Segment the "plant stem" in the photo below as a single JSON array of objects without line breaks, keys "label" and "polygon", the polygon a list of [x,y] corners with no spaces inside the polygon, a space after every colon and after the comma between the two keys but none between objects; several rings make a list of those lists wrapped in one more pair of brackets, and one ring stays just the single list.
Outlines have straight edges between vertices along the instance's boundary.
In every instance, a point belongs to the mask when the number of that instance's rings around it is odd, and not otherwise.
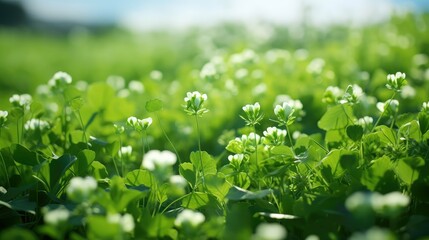
[{"label": "plant stem", "polygon": [[[10,187],[10,183],[8,173],[8,169],[5,163],[5,161],[2,154],[1,149],[0,150],[0,156],[2,160],[3,166],[4,164],[4,169],[8,184],[8,187]],[[0,132],[0,137],[1,135],[1,130]]]},{"label": "plant stem", "polygon": [[177,202],[190,195],[192,193],[188,193],[176,199],[166,206],[160,213],[161,214],[162,214],[170,207]]},{"label": "plant stem", "polygon": [[202,180],[203,188],[206,189],[205,182],[205,176],[203,164],[201,148],[201,141],[200,130],[199,126],[198,115],[195,115],[196,124],[197,132],[198,144],[199,152],[200,164],[202,176],[201,178]]},{"label": "plant stem", "polygon": [[[377,120],[375,124],[371,130],[370,133],[372,133],[376,127],[376,125],[377,127],[381,119],[386,111],[386,107],[385,107],[382,112],[380,116]],[[396,96],[396,92],[394,92],[392,96],[388,102],[389,102],[390,105],[390,103],[394,98]]]},{"label": "plant stem", "polygon": [[289,141],[291,145],[291,149],[292,149],[294,156],[295,154],[294,146],[292,138],[291,133],[287,124],[285,125]]},{"label": "plant stem", "polygon": [[156,117],[160,127],[165,137],[172,147],[176,154],[178,158],[179,162],[180,165],[182,162],[179,154],[174,145],[168,136],[161,124],[161,122],[157,112],[155,112],[155,115]]},{"label": "plant stem", "polygon": [[82,117],[80,112],[78,109],[77,112],[78,118],[82,128],[83,133],[82,140],[83,141],[86,143],[86,147],[87,149],[89,148],[88,145],[88,141],[86,135],[86,128],[84,124],[83,123]]}]

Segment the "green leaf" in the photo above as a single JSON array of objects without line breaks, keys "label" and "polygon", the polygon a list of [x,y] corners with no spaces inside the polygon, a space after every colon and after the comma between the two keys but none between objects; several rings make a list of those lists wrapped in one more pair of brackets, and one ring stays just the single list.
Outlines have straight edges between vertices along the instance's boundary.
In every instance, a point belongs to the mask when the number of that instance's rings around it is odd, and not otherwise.
[{"label": "green leaf", "polygon": [[181,164],[180,164],[179,168],[179,172],[181,176],[182,176],[193,186],[195,185],[196,181],[196,174],[194,170],[194,165],[193,167],[192,163],[186,162]]},{"label": "green leaf", "polygon": [[163,101],[162,101],[159,99],[153,99],[146,102],[145,109],[149,112],[155,112],[161,110],[162,110],[163,106]]},{"label": "green leaf", "polygon": [[41,161],[42,160],[41,156],[36,153],[31,151],[22,145],[19,144],[15,144],[10,147],[10,150],[12,154],[13,159],[17,162],[21,164],[30,166],[34,166],[38,165]]},{"label": "green leaf", "polygon": [[181,205],[186,208],[193,209],[197,209],[207,205],[209,202],[210,201],[209,196],[207,193],[199,192],[193,192],[186,197],[182,199],[182,203]]},{"label": "green leaf", "polygon": [[113,88],[109,85],[107,83],[101,82],[95,82],[97,83],[93,83],[88,87],[87,94],[87,100],[88,104],[98,110],[103,109],[107,106],[110,101],[115,97],[115,92]]},{"label": "green leaf", "polygon": [[363,130],[362,126],[358,125],[350,125],[352,126],[348,126],[346,130],[347,134],[347,136],[351,139],[356,142],[357,141],[361,140],[361,139],[363,135]]},{"label": "green leaf", "polygon": [[127,174],[125,178],[126,183],[132,186],[138,186],[143,185],[147,187],[152,187],[155,183],[155,179],[151,172],[145,169],[136,169],[138,170],[134,170],[128,173]]},{"label": "green leaf", "polygon": [[396,145],[397,141],[396,133],[393,130],[386,126],[382,125],[377,127],[376,128],[376,132],[380,139],[380,141],[390,145]]},{"label": "green leaf", "polygon": [[149,237],[156,239],[163,238],[161,237],[167,236],[171,233],[170,232],[174,226],[174,218],[169,218],[163,215],[159,214],[153,217],[149,215],[142,219],[142,226],[146,231]]},{"label": "green leaf", "polygon": [[418,119],[421,133],[424,134],[429,130],[429,114],[428,114],[425,112],[420,112],[418,115]]},{"label": "green leaf", "polygon": [[25,228],[24,228],[16,226],[7,229],[3,229],[3,230],[0,235],[0,239],[17,240],[34,240],[38,239],[35,234],[31,231]]},{"label": "green leaf", "polygon": [[366,169],[367,170],[363,172],[363,174],[361,178],[361,183],[367,187],[371,190],[375,190],[380,182],[384,176],[390,169],[390,158],[386,156],[383,156],[383,157],[373,160],[371,166]]},{"label": "green leaf", "polygon": [[92,169],[92,174],[94,178],[98,180],[100,179],[104,179],[108,177],[108,174],[106,168],[101,162],[97,161],[93,161],[91,164]]},{"label": "green leaf", "polygon": [[344,128],[353,122],[354,115],[351,107],[352,106],[340,104],[342,105],[337,105],[330,108],[329,107],[327,111],[326,112],[318,122],[318,127],[326,131],[334,129],[340,129]]},{"label": "green leaf", "polygon": [[419,122],[415,120],[413,120],[401,126],[399,130],[399,136],[404,136],[404,137],[413,139],[417,141],[421,141],[421,134],[420,129]]},{"label": "green leaf", "polygon": [[73,111],[79,111],[81,107],[85,104],[84,99],[82,97],[78,97],[73,99],[69,102],[71,108],[72,108]]},{"label": "green leaf", "polygon": [[83,177],[88,175],[89,166],[91,165],[92,161],[94,161],[95,157],[95,152],[91,150],[85,149],[80,152],[79,152],[77,156],[77,160],[75,164],[74,165],[74,171],[77,176],[79,176]]},{"label": "green leaf", "polygon": [[205,179],[205,183],[208,191],[215,196],[221,201],[223,201],[228,192],[232,185],[225,180],[226,179],[217,175],[206,175]]},{"label": "green leaf", "polygon": [[121,231],[120,224],[116,223],[113,223],[109,222],[105,216],[95,215],[91,215],[86,218],[86,221],[88,225],[88,238],[91,239],[102,239],[100,240],[109,239],[121,239]]},{"label": "green leaf", "polygon": [[252,231],[252,220],[251,222],[252,217],[249,210],[249,204],[244,202],[240,202],[233,205],[227,212],[228,213],[226,217],[225,229],[223,239],[251,239]]},{"label": "green leaf", "polygon": [[115,176],[111,179],[110,184],[110,195],[112,200],[114,204],[113,205],[115,209],[119,212],[125,209],[129,203],[143,197],[144,193],[136,190],[128,189],[126,187],[124,181],[121,177],[117,176]]},{"label": "green leaf", "polygon": [[407,157],[402,159],[404,162],[412,168],[415,169],[417,169],[424,166],[425,164],[425,162],[423,158],[419,157]]},{"label": "green leaf", "polygon": [[57,159],[53,159],[50,164],[50,185],[51,189],[55,189],[60,185],[60,181],[61,177],[63,177],[65,173],[73,164],[77,159],[74,155],[66,154]]},{"label": "green leaf", "polygon": [[233,186],[229,191],[226,197],[227,198],[230,200],[250,200],[261,199],[272,193],[272,191],[271,189],[267,189],[261,190],[257,192],[253,192],[240,188],[236,186]]},{"label": "green leaf", "polygon": [[335,179],[342,177],[347,169],[352,169],[356,168],[358,164],[358,160],[357,153],[350,151],[342,149],[335,149],[328,153],[326,157],[321,160],[321,164],[323,169],[322,173],[327,180],[332,180],[331,177]]},{"label": "green leaf", "polygon": [[105,120],[107,121],[114,122],[123,120],[135,113],[135,107],[134,103],[124,98],[120,98],[114,97],[116,98],[112,98],[106,107],[105,111],[103,114]]},{"label": "green leaf", "polygon": [[[417,180],[419,176],[419,171],[416,171],[418,170],[412,168],[408,163],[414,163],[409,161],[411,160],[400,159],[398,162],[396,167],[394,171],[403,182],[410,186],[411,186],[413,182]],[[416,162],[417,165],[420,163]]]},{"label": "green leaf", "polygon": [[275,155],[279,155],[288,156],[292,158],[294,158],[294,154],[292,149],[291,148],[287,146],[282,145],[280,146],[276,146],[271,149],[271,154]]},{"label": "green leaf", "polygon": [[[190,153],[190,159],[196,170],[203,170],[204,174],[206,175],[213,174],[211,175],[216,175],[217,171],[216,162],[207,152],[203,151],[199,152],[199,151],[195,152]],[[202,168],[201,165],[201,159],[202,161]]]}]

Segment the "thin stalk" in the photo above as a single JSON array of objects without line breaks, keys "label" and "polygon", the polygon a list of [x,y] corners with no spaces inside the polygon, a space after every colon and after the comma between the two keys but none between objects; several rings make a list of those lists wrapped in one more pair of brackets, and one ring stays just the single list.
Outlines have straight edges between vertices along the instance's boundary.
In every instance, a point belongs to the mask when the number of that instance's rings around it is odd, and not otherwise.
[{"label": "thin stalk", "polygon": [[161,214],[162,214],[174,204],[179,201],[190,195],[192,193],[188,193],[176,199],[166,206],[160,213]]},{"label": "thin stalk", "polygon": [[[381,119],[385,113],[386,112],[386,108],[384,108],[380,116],[377,120],[375,124],[371,130],[370,133],[372,133],[376,127],[376,125],[377,127]],[[396,93],[395,91],[389,101],[389,103],[393,100],[396,95]]]},{"label": "thin stalk", "polygon": [[205,181],[205,176],[203,164],[202,158],[201,145],[201,141],[200,130],[199,126],[198,115],[195,115],[196,125],[197,130],[198,144],[199,152],[200,164],[202,176],[201,178],[204,190],[205,188],[206,190]]},{"label": "thin stalk", "polygon": [[179,164],[183,163],[182,162],[179,154],[174,145],[168,136],[161,124],[161,122],[157,112],[155,112],[155,115],[156,117],[160,127],[165,137],[169,143],[171,145],[177,156],[179,161]]},{"label": "thin stalk", "polygon": [[[121,173],[123,177],[124,175],[124,166],[122,156],[123,158],[122,153],[122,151],[121,154],[119,156],[121,164]],[[121,151],[122,145],[122,140],[120,134],[118,134],[120,146],[120,151]]]},{"label": "thin stalk", "polygon": [[[7,179],[8,187],[10,187],[10,184],[8,172],[8,168],[6,166],[4,158],[1,152],[1,149],[0,152],[0,157],[1,157],[4,168],[5,174]],[[1,135],[1,130],[0,132],[0,137]]]},{"label": "thin stalk", "polygon": [[18,144],[21,144],[20,138],[19,125],[19,121],[20,117],[19,119],[18,117],[16,127],[17,136],[17,140]]},{"label": "thin stalk", "polygon": [[294,156],[295,154],[294,146],[292,138],[291,133],[287,124],[285,124],[286,129],[288,138],[291,145],[291,149],[292,149]]},{"label": "thin stalk", "polygon": [[86,136],[86,128],[83,122],[81,114],[79,110],[77,110],[77,113],[79,121],[81,125],[83,133],[82,140],[82,141],[86,143],[86,147],[87,149],[89,148],[88,145],[88,140]]}]

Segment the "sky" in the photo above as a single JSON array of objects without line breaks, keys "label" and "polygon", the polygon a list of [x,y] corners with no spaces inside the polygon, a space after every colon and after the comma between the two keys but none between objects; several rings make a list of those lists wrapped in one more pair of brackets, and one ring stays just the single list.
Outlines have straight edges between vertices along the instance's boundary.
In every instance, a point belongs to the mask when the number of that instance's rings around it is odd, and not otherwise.
[{"label": "sky", "polygon": [[419,6],[417,9],[424,5],[429,9],[429,1],[421,0],[408,1],[402,0],[356,0],[352,1],[336,0],[261,0],[183,0],[179,1],[169,0],[61,0],[21,0],[25,8],[34,19],[44,21],[67,22],[86,24],[117,24],[133,31],[141,31],[162,28],[185,28],[191,26],[212,25],[224,21],[247,22],[271,22],[284,25],[298,23],[305,19],[313,24],[323,26],[338,23],[346,23],[352,25],[357,25],[380,21],[387,18],[394,12],[400,12],[412,8],[413,4]]}]

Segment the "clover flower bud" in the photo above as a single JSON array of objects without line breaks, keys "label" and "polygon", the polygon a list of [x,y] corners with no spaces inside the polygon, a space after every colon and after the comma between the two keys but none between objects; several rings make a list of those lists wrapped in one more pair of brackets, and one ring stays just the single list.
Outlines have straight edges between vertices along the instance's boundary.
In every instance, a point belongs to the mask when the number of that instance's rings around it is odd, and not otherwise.
[{"label": "clover flower bud", "polygon": [[202,213],[188,209],[186,209],[184,210],[178,214],[174,222],[175,226],[180,227],[190,226],[190,227],[194,228],[198,226],[204,222],[205,221],[205,217]]},{"label": "clover flower bud", "polygon": [[324,93],[322,100],[322,101],[326,103],[331,104],[337,103],[343,94],[343,91],[339,88],[335,86],[328,86]]},{"label": "clover flower bud", "polygon": [[9,111],[4,111],[0,110],[0,127],[3,127],[5,124],[7,120],[8,112]]},{"label": "clover flower bud", "polygon": [[154,70],[150,72],[150,78],[153,80],[158,81],[162,80],[163,76],[162,72],[157,70]]},{"label": "clover flower bud", "polygon": [[108,223],[109,222],[114,224],[118,224],[121,228],[123,232],[131,233],[134,229],[135,228],[135,224],[134,219],[132,215],[128,213],[123,214],[125,215],[117,214],[111,214],[107,216]]},{"label": "clover flower bud", "polygon": [[359,118],[357,121],[357,124],[361,126],[364,130],[368,130],[372,129],[373,119],[372,117],[368,116],[364,116],[363,118]]},{"label": "clover flower bud", "polygon": [[423,112],[425,112],[429,114],[429,101],[427,102],[423,102],[421,110]]},{"label": "clover flower bud", "polygon": [[64,207],[59,207],[61,208],[54,209],[49,211],[47,208],[43,208],[44,216],[44,222],[50,225],[52,225],[56,226],[67,222],[70,216],[70,211],[68,210]]},{"label": "clover flower bud", "polygon": [[353,85],[348,85],[342,99],[340,101],[341,104],[349,103],[350,104],[354,104],[358,103],[360,99],[363,95],[364,94],[362,88],[359,86],[355,84]]},{"label": "clover flower bud", "polygon": [[121,134],[124,133],[125,129],[124,126],[120,126],[115,124],[113,125],[115,129],[115,133],[117,134]]},{"label": "clover flower bud", "polygon": [[264,137],[263,142],[265,145],[274,146],[278,146],[283,144],[286,136],[287,135],[287,131],[286,130],[278,129],[275,127],[268,127],[266,131],[263,132]]},{"label": "clover flower bud", "polygon": [[281,105],[276,105],[274,109],[274,113],[277,118],[277,122],[281,125],[283,125],[287,126],[292,124],[296,118],[294,115],[295,110],[291,102],[283,102],[283,104]]},{"label": "clover flower bud", "polygon": [[397,113],[399,104],[398,100],[394,99],[390,100],[389,100],[383,103],[384,102],[378,102],[376,105],[377,109],[381,112],[385,112],[390,115]]},{"label": "clover flower bud", "polygon": [[246,123],[246,125],[251,126],[258,125],[263,118],[263,114],[260,113],[260,105],[257,101],[255,104],[248,104],[242,107],[242,108],[246,115],[244,116],[240,116]]},{"label": "clover flower bud", "polygon": [[147,130],[147,128],[151,125],[153,121],[151,117],[150,117],[143,119],[137,119],[136,117],[132,116],[127,119],[127,124],[135,130],[139,132]]},{"label": "clover flower bud", "polygon": [[129,82],[128,87],[130,91],[133,91],[137,93],[143,93],[144,91],[144,87],[143,83],[139,81],[134,80]]},{"label": "clover flower bud", "polygon": [[24,125],[24,129],[29,132],[38,132],[43,133],[49,130],[50,128],[50,124],[46,121],[38,119],[33,119],[35,118],[28,120]]},{"label": "clover flower bud", "polygon": [[95,191],[97,187],[97,182],[93,177],[89,176],[88,176],[84,178],[80,177],[75,177],[71,179],[68,186],[66,190],[68,197],[72,200],[76,202],[83,202],[89,199],[91,193]]},{"label": "clover flower bud", "polygon": [[277,223],[262,223],[257,226],[255,235],[254,235],[252,239],[263,240],[278,240],[285,239],[287,235],[287,231],[286,230],[281,224]]},{"label": "clover flower bud", "polygon": [[185,112],[186,112],[190,115],[196,115],[200,116],[209,111],[205,108],[204,107],[204,103],[207,99],[207,95],[206,94],[202,94],[197,91],[193,91],[195,92],[187,92],[187,96],[184,99],[185,103],[186,101]]},{"label": "clover flower bud", "polygon": [[118,155],[121,157],[127,157],[131,156],[132,152],[132,146],[123,146],[123,148],[122,146],[118,152]]},{"label": "clover flower bud", "polygon": [[241,139],[242,138],[236,138],[234,139],[229,141],[226,147],[227,150],[234,153],[238,154],[239,153],[243,153],[245,149],[245,147]]},{"label": "clover flower bud", "polygon": [[142,166],[146,169],[153,171],[157,169],[157,168],[162,169],[171,166],[175,164],[177,160],[177,158],[175,154],[167,150],[163,151],[155,150],[150,150],[145,154],[142,162]]},{"label": "clover flower bud", "polygon": [[143,130],[147,130],[148,127],[152,124],[153,120],[151,117],[147,117],[149,118],[146,118],[138,120],[139,127]]},{"label": "clover flower bud", "polygon": [[32,101],[32,99],[31,95],[27,94],[17,95],[19,94],[14,94],[13,96],[9,98],[9,102],[14,106],[16,107],[20,107],[24,108],[28,110],[30,105]]},{"label": "clover flower bud", "polygon": [[406,79],[405,81],[406,76],[405,73],[398,72],[395,74],[388,74],[387,77],[387,82],[386,87],[391,90],[393,90],[397,92],[400,92],[402,87],[404,87],[407,83]]},{"label": "clover flower bud", "polygon": [[60,71],[56,73],[55,73],[52,78],[48,81],[48,86],[52,87],[50,88],[60,89],[67,85],[70,85],[72,82],[72,78],[69,74],[65,72]]},{"label": "clover flower bud", "polygon": [[133,128],[135,128],[138,122],[138,119],[136,117],[132,116],[128,118],[127,121],[127,125],[128,125]]}]

